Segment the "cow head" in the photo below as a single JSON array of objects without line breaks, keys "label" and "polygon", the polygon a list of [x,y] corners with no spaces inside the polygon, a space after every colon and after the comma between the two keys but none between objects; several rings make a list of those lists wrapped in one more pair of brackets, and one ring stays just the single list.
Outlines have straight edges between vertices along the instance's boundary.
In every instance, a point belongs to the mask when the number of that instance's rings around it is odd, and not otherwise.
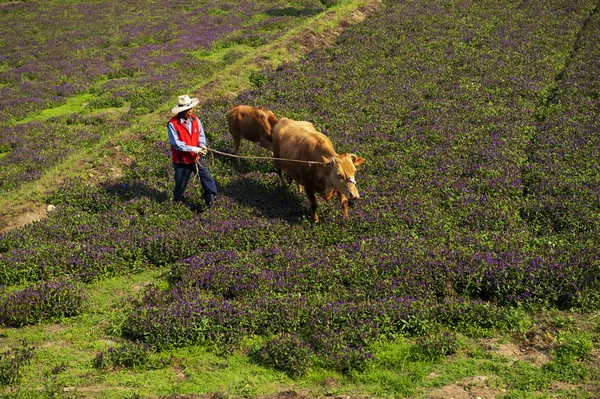
[{"label": "cow head", "polygon": [[329,169],[331,182],[343,194],[348,198],[352,199],[360,197],[356,187],[355,175],[356,167],[362,165],[365,161],[363,157],[359,157],[354,154],[343,153],[332,159],[327,165]]}]

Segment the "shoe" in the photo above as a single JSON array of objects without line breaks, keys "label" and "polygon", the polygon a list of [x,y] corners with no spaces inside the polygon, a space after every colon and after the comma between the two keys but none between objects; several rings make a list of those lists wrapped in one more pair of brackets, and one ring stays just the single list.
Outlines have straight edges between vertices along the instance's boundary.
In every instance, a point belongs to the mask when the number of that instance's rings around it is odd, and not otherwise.
[{"label": "shoe", "polygon": [[212,208],[214,199],[214,196],[211,194],[209,194],[205,196],[205,203],[207,207],[208,208]]}]

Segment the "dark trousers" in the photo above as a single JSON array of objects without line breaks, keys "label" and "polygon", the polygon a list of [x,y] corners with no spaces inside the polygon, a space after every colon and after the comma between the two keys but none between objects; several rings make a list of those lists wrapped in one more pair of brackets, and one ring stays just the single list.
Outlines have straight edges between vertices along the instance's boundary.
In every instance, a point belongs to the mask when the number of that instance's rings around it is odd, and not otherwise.
[{"label": "dark trousers", "polygon": [[184,192],[192,175],[197,173],[203,190],[203,197],[206,203],[209,204],[213,202],[213,197],[217,194],[217,190],[215,182],[208,168],[202,159],[198,164],[181,164],[173,163],[175,175],[175,187],[173,193],[173,201],[182,201],[184,197]]}]

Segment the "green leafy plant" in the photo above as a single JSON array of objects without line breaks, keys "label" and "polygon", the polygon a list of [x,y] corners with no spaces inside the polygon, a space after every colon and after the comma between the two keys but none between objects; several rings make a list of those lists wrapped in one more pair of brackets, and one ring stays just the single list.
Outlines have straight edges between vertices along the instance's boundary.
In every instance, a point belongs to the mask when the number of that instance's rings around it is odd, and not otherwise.
[{"label": "green leafy plant", "polygon": [[553,317],[551,321],[551,323],[554,327],[559,328],[568,328],[574,326],[576,322],[572,315],[566,316],[562,315],[558,315],[554,317]]},{"label": "green leafy plant", "polygon": [[254,354],[255,358],[262,364],[284,372],[292,377],[299,376],[305,373],[310,364],[311,355],[313,351],[309,344],[302,338],[292,333],[285,333],[271,339],[258,350]]},{"label": "green leafy plant", "polygon": [[504,379],[511,390],[528,392],[537,391],[541,391],[547,388],[550,384],[552,380],[551,377],[540,369],[526,362],[517,360],[509,367],[505,369]]},{"label": "green leafy plant", "polygon": [[560,333],[558,340],[558,344],[555,348],[555,353],[558,358],[564,360],[585,360],[590,357],[594,348],[593,337],[588,333],[577,331],[570,331],[565,333]]},{"label": "green leafy plant", "polygon": [[21,341],[20,345],[5,352],[0,354],[0,386],[6,387],[7,386],[12,386],[18,384],[23,375],[23,367],[30,364],[33,354],[34,348],[33,346],[29,346],[27,342]]},{"label": "green leafy plant", "polygon": [[265,75],[259,72],[253,72],[255,71],[251,72],[249,78],[248,78],[250,82],[255,88],[259,88],[263,86],[267,83],[268,79]]},{"label": "green leafy plant", "polygon": [[547,363],[542,366],[543,371],[551,378],[557,380],[568,383],[575,384],[579,383],[585,380],[590,374],[588,367],[584,363],[580,362],[557,358]]},{"label": "green leafy plant", "polygon": [[98,369],[109,370],[117,368],[142,369],[156,369],[164,367],[168,362],[166,359],[162,359],[154,355],[149,346],[143,343],[137,342],[128,342],[119,347],[110,347],[105,351],[97,354],[93,362],[93,366]]},{"label": "green leafy plant", "polygon": [[421,353],[427,358],[435,359],[445,357],[456,353],[459,347],[459,346],[455,332],[442,331],[430,333],[422,337],[417,338],[417,344]]},{"label": "green leafy plant", "polygon": [[340,0],[320,0],[321,4],[327,8],[335,6],[339,4]]},{"label": "green leafy plant", "polygon": [[436,328],[436,324],[432,321],[426,316],[416,315],[410,315],[405,319],[401,320],[401,331],[406,333],[410,335],[419,336],[430,333]]}]

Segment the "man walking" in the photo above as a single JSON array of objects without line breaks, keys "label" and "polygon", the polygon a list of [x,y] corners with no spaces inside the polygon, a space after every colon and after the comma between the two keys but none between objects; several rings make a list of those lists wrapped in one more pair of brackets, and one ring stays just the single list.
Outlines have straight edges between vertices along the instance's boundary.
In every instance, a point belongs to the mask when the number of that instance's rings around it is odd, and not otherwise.
[{"label": "man walking", "polygon": [[173,201],[178,202],[183,200],[184,193],[192,173],[197,173],[203,190],[203,198],[208,208],[212,207],[213,201],[217,193],[216,184],[210,172],[203,159],[203,155],[207,154],[206,137],[202,125],[198,117],[193,114],[194,107],[199,103],[199,98],[191,98],[187,95],[180,95],[176,106],[172,109],[172,113],[176,114],[168,123],[168,135],[171,147],[175,178],[175,186],[173,194]]}]

